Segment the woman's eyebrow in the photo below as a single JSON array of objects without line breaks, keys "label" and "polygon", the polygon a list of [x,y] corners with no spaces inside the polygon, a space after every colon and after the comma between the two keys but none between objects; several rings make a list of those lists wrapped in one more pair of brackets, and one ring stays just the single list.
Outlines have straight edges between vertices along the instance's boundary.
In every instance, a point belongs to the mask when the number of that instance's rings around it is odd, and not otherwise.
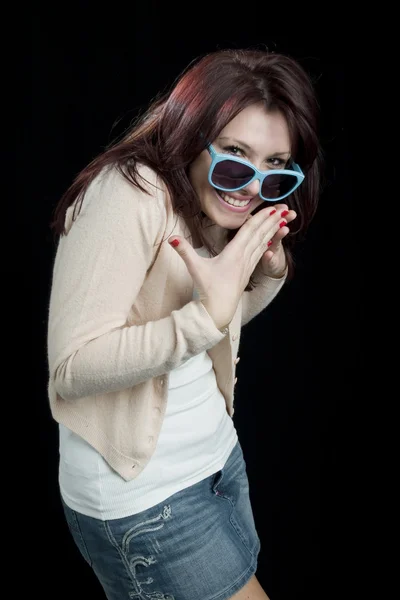
[{"label": "woman's eyebrow", "polygon": [[[242,147],[248,151],[250,152],[254,152],[254,150],[249,145],[242,141],[238,140],[237,139],[224,136],[217,138],[220,140],[227,140]],[[290,155],[290,151],[283,151],[281,152],[277,152],[271,153],[270,157],[271,156],[275,156]]]}]

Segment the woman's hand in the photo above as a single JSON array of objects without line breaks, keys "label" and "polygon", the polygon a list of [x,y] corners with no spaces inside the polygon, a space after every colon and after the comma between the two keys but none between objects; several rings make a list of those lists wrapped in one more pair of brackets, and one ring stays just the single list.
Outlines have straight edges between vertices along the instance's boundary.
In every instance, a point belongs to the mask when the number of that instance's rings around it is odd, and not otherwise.
[{"label": "woman's hand", "polygon": [[[236,311],[238,304],[251,275],[263,256],[267,255],[264,260],[270,272],[273,253],[267,245],[271,241],[270,248],[289,232],[287,227],[281,226],[294,219],[296,215],[293,211],[289,211],[286,205],[264,208],[245,222],[234,237],[217,257],[209,258],[200,257],[187,240],[179,236],[173,236],[168,240],[184,261],[193,280],[199,294],[199,298],[219,329],[228,325],[231,321]],[[274,270],[281,266],[279,262],[279,252]]]},{"label": "woman's hand", "polygon": [[284,220],[288,223],[296,218],[296,213],[292,210],[288,210],[288,206],[279,204],[274,207],[278,211],[284,219],[281,220],[283,224],[269,242],[268,250],[262,255],[261,262],[261,267],[264,274],[273,278],[279,278],[283,277],[286,271],[286,258],[282,243],[283,238],[288,234],[290,230],[283,222]]}]

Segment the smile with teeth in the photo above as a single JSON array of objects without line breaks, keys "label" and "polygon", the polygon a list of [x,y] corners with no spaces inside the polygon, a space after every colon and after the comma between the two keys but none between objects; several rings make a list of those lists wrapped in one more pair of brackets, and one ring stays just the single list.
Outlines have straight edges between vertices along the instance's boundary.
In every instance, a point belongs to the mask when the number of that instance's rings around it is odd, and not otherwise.
[{"label": "smile with teeth", "polygon": [[246,206],[250,203],[251,199],[247,200],[240,200],[232,198],[228,195],[225,193],[221,191],[217,192],[223,200],[227,203],[233,206],[241,207],[245,207]]}]

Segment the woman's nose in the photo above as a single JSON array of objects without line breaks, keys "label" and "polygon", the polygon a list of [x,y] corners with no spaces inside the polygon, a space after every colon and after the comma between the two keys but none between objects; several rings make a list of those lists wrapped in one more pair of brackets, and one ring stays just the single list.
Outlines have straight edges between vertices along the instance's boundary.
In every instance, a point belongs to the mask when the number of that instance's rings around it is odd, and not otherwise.
[{"label": "woman's nose", "polygon": [[257,180],[255,180],[245,187],[242,189],[250,196],[255,196],[259,193],[260,187],[260,182]]}]

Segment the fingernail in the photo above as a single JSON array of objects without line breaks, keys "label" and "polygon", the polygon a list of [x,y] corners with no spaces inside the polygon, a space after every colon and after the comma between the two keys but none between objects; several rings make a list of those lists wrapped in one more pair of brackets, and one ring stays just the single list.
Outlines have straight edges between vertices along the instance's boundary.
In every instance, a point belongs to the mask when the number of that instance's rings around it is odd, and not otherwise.
[{"label": "fingernail", "polygon": [[288,210],[284,210],[281,214],[282,217],[284,217],[289,214],[289,211]]},{"label": "fingernail", "polygon": [[267,245],[268,247],[272,245],[272,244],[273,243],[271,239],[270,241],[268,241]]},{"label": "fingernail", "polygon": [[180,241],[176,239],[174,240],[173,240],[169,242],[171,246],[176,247],[178,246],[180,242],[178,242]]},{"label": "fingernail", "polygon": [[277,212],[276,209],[273,209],[270,213],[269,212],[270,216],[276,213]]},{"label": "fingernail", "polygon": [[287,222],[288,221],[284,220],[280,222],[279,225],[280,228],[284,227],[287,223]]}]

